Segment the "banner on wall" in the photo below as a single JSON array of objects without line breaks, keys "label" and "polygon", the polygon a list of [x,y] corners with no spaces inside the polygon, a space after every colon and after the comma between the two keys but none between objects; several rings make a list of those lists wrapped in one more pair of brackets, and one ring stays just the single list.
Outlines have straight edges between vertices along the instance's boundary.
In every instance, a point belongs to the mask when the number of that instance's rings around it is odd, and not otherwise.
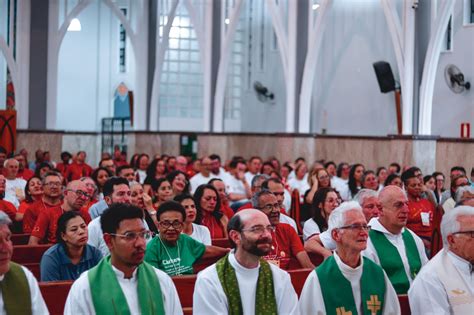
[{"label": "banner on wall", "polygon": [[0,145],[7,150],[8,154],[15,152],[16,148],[16,110],[0,110]]}]

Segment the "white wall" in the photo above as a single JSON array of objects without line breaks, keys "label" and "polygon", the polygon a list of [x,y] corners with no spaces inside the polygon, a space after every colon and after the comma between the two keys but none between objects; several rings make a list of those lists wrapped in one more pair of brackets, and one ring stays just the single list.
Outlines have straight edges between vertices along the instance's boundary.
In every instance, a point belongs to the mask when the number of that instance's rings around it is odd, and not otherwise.
[{"label": "white wall", "polygon": [[[6,74],[7,68],[7,63],[4,54],[0,50],[0,110],[5,109],[6,107],[6,82],[7,78]],[[0,34],[6,41],[7,37],[7,22],[8,18],[7,1],[5,0],[0,0]]]},{"label": "white wall", "polygon": [[366,1],[336,0],[328,14],[327,25],[324,34],[319,60],[317,65],[312,100],[311,127],[312,131],[320,133],[324,127],[328,134],[363,135],[384,135],[396,133],[396,117],[394,97],[393,91],[383,95],[380,91],[372,64],[381,60],[389,62],[397,82],[399,77],[393,48],[384,14],[379,1]]},{"label": "white wall", "polygon": [[130,90],[134,90],[135,67],[133,49],[127,39],[127,73],[119,73],[118,62],[118,44],[119,20],[113,15],[108,7],[98,1],[93,1],[78,17],[82,26],[82,32],[68,32],[63,41],[59,56],[58,79],[58,92],[57,129],[83,131],[99,131],[101,127],[101,118],[113,116],[113,101],[114,91],[120,82],[124,81]]},{"label": "white wall", "polygon": [[447,137],[460,137],[460,124],[465,122],[471,123],[471,137],[474,137],[474,87],[460,94],[453,93],[448,87],[445,81],[444,75],[445,67],[450,64],[454,64],[463,72],[466,80],[474,84],[474,24],[465,25],[463,19],[464,10],[463,12],[464,0],[457,0],[455,4],[453,18],[453,48],[451,52],[443,52],[440,57],[436,76],[433,99],[432,128],[432,134]]}]

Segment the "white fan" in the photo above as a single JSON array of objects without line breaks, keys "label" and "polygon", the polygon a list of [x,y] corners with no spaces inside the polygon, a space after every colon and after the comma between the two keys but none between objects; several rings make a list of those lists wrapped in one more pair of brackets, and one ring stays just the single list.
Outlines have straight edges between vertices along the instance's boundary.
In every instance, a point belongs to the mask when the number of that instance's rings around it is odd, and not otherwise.
[{"label": "white fan", "polygon": [[463,73],[454,65],[451,64],[445,67],[445,79],[448,86],[454,93],[461,93],[466,90],[470,90],[470,84],[469,82],[465,82]]}]

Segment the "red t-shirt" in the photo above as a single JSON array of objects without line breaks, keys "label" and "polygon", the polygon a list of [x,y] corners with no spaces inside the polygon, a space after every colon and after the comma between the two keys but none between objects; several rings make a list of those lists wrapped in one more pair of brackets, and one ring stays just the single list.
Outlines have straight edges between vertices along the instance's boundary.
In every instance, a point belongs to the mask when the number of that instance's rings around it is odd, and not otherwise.
[{"label": "red t-shirt", "polygon": [[45,240],[46,239],[48,243],[56,243],[56,239],[57,223],[59,218],[64,212],[60,205],[56,207],[50,208],[45,211],[41,212],[31,233],[31,236],[35,236],[41,240]]},{"label": "red t-shirt", "polygon": [[38,218],[39,214],[47,209],[57,207],[60,205],[51,205],[45,202],[41,199],[39,199],[29,204],[24,213],[23,222],[23,232],[28,234],[32,234],[31,233],[35,225]]},{"label": "red t-shirt", "polygon": [[68,166],[66,170],[65,175],[67,181],[77,180],[83,177],[89,176],[92,174],[93,170],[89,165],[85,163],[81,164],[76,164],[78,163],[74,162]]},{"label": "red t-shirt", "polygon": [[217,220],[214,216],[210,215],[207,216],[202,218],[202,225],[208,227],[210,231],[211,239],[221,238],[225,238],[226,236],[225,231],[224,233],[224,228],[219,220]]},{"label": "red t-shirt", "polygon": [[[431,238],[433,230],[433,223],[434,207],[428,200],[424,199],[420,199],[419,201],[409,201],[408,204],[409,211],[407,223],[407,228],[411,230],[416,234],[421,237],[426,238]],[[427,220],[423,225],[422,213],[426,213]]]},{"label": "red t-shirt", "polygon": [[66,176],[66,172],[69,165],[70,164],[65,164],[61,162],[56,165],[56,169],[65,177]]},{"label": "red t-shirt", "polygon": [[296,258],[297,253],[304,251],[304,247],[299,237],[293,227],[288,224],[283,223],[279,223],[276,227],[275,233],[272,233],[273,244],[273,248],[269,255],[265,257],[272,256],[278,258]]},{"label": "red t-shirt", "polygon": [[221,210],[224,214],[225,215],[226,215],[228,219],[231,219],[234,215],[234,211],[227,205],[222,204],[221,209]]},{"label": "red t-shirt", "polygon": [[33,177],[34,173],[32,170],[28,169],[24,168],[26,169],[20,170],[19,170],[16,177],[19,178],[21,178],[27,181],[32,177]]},{"label": "red t-shirt", "polygon": [[16,207],[11,203],[8,201],[4,200],[0,200],[0,211],[6,212],[4,213],[7,214],[12,221],[15,221],[15,219],[17,211]]}]

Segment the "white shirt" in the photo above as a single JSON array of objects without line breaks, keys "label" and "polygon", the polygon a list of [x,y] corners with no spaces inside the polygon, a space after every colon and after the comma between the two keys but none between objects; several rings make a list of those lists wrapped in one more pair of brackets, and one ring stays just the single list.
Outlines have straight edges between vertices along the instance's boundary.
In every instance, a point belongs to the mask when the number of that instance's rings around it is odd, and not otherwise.
[{"label": "white shirt", "polygon": [[6,179],[5,194],[4,200],[8,201],[11,203],[18,209],[20,202],[18,199],[17,194],[17,190],[19,194],[20,195],[24,195],[24,189],[26,185],[26,181],[24,179],[20,178],[16,178],[13,180]]},{"label": "white shirt", "polygon": [[331,187],[332,187],[338,191],[341,197],[344,201],[347,201],[351,199],[351,197],[348,185],[348,179],[345,180],[341,178],[334,176],[331,180]]},{"label": "white shirt", "polygon": [[311,218],[304,222],[303,229],[303,241],[305,241],[310,237],[313,235],[321,233],[319,227],[315,221],[314,222],[313,218]]},{"label": "white shirt", "polygon": [[[74,282],[69,293],[66,301],[64,315],[75,314],[84,314],[91,315],[96,314],[92,299],[88,275],[88,271],[86,271]],[[163,306],[166,314],[183,314],[178,294],[173,282],[169,276],[162,271],[153,267],[159,282],[163,298]],[[123,292],[131,314],[140,314],[137,284],[138,286],[138,279],[136,275],[138,268],[134,272],[132,278],[126,279],[121,271],[112,266],[117,278],[119,285]]]},{"label": "white shirt", "polygon": [[248,184],[251,185],[252,183],[252,181],[255,176],[260,174],[261,173],[254,174],[248,171],[244,174],[245,176],[245,178]]},{"label": "white shirt", "polygon": [[[193,314],[203,315],[216,314],[228,314],[228,305],[227,298],[224,292],[216,271],[216,263],[198,273],[193,298]],[[257,283],[260,265],[256,268],[250,269],[244,267],[238,263],[232,251],[229,255],[229,262],[235,270],[242,302],[243,315],[251,315],[255,314],[256,296]],[[293,287],[288,273],[272,264],[269,264],[272,272],[278,314],[298,314],[297,305],[297,296]]]},{"label": "white shirt", "polygon": [[[92,220],[88,225],[88,244],[95,247],[100,250],[103,256],[104,257],[109,256],[110,252],[104,240],[103,236],[103,232],[101,228],[100,218],[102,218],[99,216]],[[143,220],[144,225],[147,230],[149,229],[147,223]],[[151,241],[152,239],[151,237],[147,242],[147,243]]]},{"label": "white shirt", "polygon": [[227,193],[239,194],[244,196],[244,198],[234,201],[246,200],[247,191],[246,190],[243,182],[232,175],[229,175],[226,179],[225,183],[226,187]]},{"label": "white shirt", "polygon": [[[371,224],[371,229],[382,232],[386,237],[391,244],[395,246],[400,256],[404,266],[405,271],[411,286],[412,280],[409,265],[402,234],[405,228],[398,234],[393,234],[388,231],[380,222],[378,218],[370,220]],[[424,266],[428,261],[425,251],[424,245],[422,241],[415,233],[408,229],[407,229],[411,234],[414,238],[422,266]],[[379,265],[380,265],[380,260],[378,256],[375,248],[369,236],[367,244],[367,248],[361,253],[365,256],[369,258]]]},{"label": "white shirt", "polygon": [[[300,298],[298,306],[301,314],[315,314],[322,315],[327,313],[325,307],[324,301],[317,273],[313,271],[309,275],[304,285]],[[350,282],[355,304],[358,310],[358,314],[362,314],[361,295],[360,281],[363,269],[363,260],[361,260],[361,264],[357,267],[353,268],[343,263],[335,251],[334,256],[336,263],[344,277]],[[396,315],[400,314],[400,308],[397,295],[387,276],[384,271],[384,277],[386,285],[383,314],[388,315],[392,314]]]},{"label": "white shirt", "polygon": [[190,237],[208,246],[212,245],[211,237],[209,229],[205,226],[192,223],[193,231]]},{"label": "white shirt", "polygon": [[142,170],[138,169],[136,171],[137,176],[138,174],[139,183],[143,185],[144,182],[146,178],[147,174],[146,175],[146,170]]},{"label": "white shirt", "polygon": [[[431,260],[421,270],[414,281],[408,292],[410,307],[413,314],[422,314],[426,315],[443,314],[454,314],[449,302],[446,290],[437,273],[437,265],[435,261]],[[474,294],[474,274],[471,274],[470,269],[469,262],[449,251],[448,252],[447,257],[453,264],[455,269],[459,272],[460,276],[464,279],[472,294]]]},{"label": "white shirt", "polygon": [[297,225],[295,221],[295,220],[288,216],[284,214],[280,213],[280,218],[279,216],[280,223],[284,223],[288,224],[294,228],[297,234],[299,233],[298,230]]},{"label": "white shirt", "polygon": [[190,180],[190,190],[193,195],[198,187],[199,186],[203,184],[208,184],[208,183],[211,179],[216,178],[216,175],[210,173],[208,177],[204,177],[201,173],[196,173]]},{"label": "white shirt", "polygon": [[[21,267],[25,274],[29,287],[31,299],[31,306],[33,315],[38,315],[49,314],[47,307],[43,298],[36,279],[32,273],[25,267],[21,266]],[[0,290],[0,314],[2,315],[6,314],[6,313],[3,297]],[[4,275],[0,275],[0,282],[4,280]],[[18,297],[19,301],[21,301],[22,297]]]},{"label": "white shirt", "polygon": [[294,189],[297,189],[300,195],[300,202],[304,202],[304,195],[306,191],[310,189],[310,187],[306,179],[306,175],[302,180],[297,179],[296,177],[289,180],[288,183],[288,184],[293,192]]}]

